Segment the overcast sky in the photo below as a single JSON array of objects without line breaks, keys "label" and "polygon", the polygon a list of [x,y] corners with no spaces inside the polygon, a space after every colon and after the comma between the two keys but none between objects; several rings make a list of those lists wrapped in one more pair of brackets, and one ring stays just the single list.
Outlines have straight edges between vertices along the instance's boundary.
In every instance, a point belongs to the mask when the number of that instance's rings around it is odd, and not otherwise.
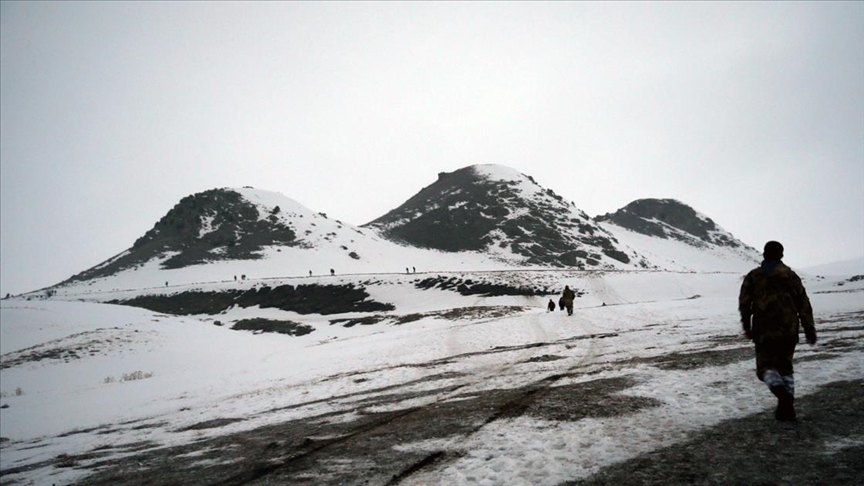
[{"label": "overcast sky", "polygon": [[279,192],[343,222],[361,225],[393,209],[437,178],[437,173],[480,163],[504,164],[527,174],[594,216],[614,211],[639,197],[675,198],[697,209],[750,245],[760,248],[768,238],[786,244],[786,260],[793,268],[864,256],[864,2],[467,3],[161,2],[1,2],[0,9],[2,52],[0,111],[0,293],[18,293],[52,285],[124,251],[184,196],[216,187],[252,186]]}]

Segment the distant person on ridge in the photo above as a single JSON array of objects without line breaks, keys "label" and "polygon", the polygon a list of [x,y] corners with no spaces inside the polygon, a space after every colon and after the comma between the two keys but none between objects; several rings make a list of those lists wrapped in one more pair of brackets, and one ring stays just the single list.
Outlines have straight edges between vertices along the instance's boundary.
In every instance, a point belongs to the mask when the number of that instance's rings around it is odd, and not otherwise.
[{"label": "distant person on ridge", "polygon": [[573,302],[575,298],[575,294],[573,290],[568,287],[570,286],[565,286],[562,295],[562,299],[564,306],[567,310],[568,316],[573,315]]},{"label": "distant person on ridge", "polygon": [[778,400],[774,418],[781,421],[795,421],[794,397],[793,356],[799,338],[799,324],[803,327],[807,342],[812,345],[817,341],[812,308],[804,287],[798,275],[781,261],[784,249],[780,242],[770,241],[765,244],[761,266],[751,271],[744,277],[739,296],[739,307],[744,335],[754,341],[757,377],[766,384]]}]

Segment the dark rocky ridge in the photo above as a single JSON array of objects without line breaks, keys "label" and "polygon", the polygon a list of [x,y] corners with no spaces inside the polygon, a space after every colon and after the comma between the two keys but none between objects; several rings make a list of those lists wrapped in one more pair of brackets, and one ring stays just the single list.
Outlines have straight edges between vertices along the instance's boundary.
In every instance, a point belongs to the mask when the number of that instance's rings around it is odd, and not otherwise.
[{"label": "dark rocky ridge", "polygon": [[451,252],[464,251],[487,251],[497,246],[510,249],[513,253],[526,257],[526,264],[581,268],[600,266],[604,256],[625,263],[631,263],[631,256],[620,249],[615,238],[598,226],[584,213],[550,190],[541,188],[531,177],[515,173],[534,185],[537,193],[530,197],[524,197],[518,186],[528,182],[516,180],[491,180],[478,171],[477,166],[470,166],[450,173],[440,173],[437,181],[423,189],[399,207],[363,226],[374,228],[390,239],[411,245]]},{"label": "dark rocky ridge", "polygon": [[258,289],[240,290],[229,290],[217,292],[185,292],[169,295],[143,295],[131,299],[109,301],[108,303],[141,307],[152,311],[177,315],[197,315],[202,314],[215,315],[234,306],[245,308],[256,306],[263,308],[276,308],[301,314],[335,314],[349,312],[367,312],[390,311],[395,309],[393,305],[368,299],[369,295],[364,288],[355,286],[350,285],[283,285],[272,288],[264,286]]},{"label": "dark rocky ridge", "polygon": [[609,222],[641,234],[667,239],[672,238],[694,246],[704,246],[710,244],[722,247],[750,249],[714,223],[710,218],[700,216],[693,208],[674,199],[641,199],[632,202],[614,213],[608,213],[595,219],[599,222]]},{"label": "dark rocky ridge", "polygon": [[494,296],[502,296],[506,295],[513,296],[544,296],[557,294],[556,291],[545,288],[541,289],[530,286],[518,286],[477,281],[455,277],[444,277],[439,275],[434,277],[428,277],[414,284],[416,288],[425,290],[432,288],[437,288],[441,290],[452,290],[459,293],[464,296],[477,295],[489,297]]},{"label": "dark rocky ridge", "polygon": [[[170,269],[219,260],[252,260],[260,258],[259,253],[263,246],[272,245],[293,246],[296,240],[295,232],[281,221],[276,211],[260,221],[258,209],[232,189],[214,189],[185,197],[177,204],[128,250],[104,263],[74,276],[67,281],[87,280],[112,275],[124,270],[137,267],[153,259],[174,253],[161,264],[163,268]],[[211,230],[203,235],[201,230]]]},{"label": "dark rocky ridge", "polygon": [[260,318],[254,318],[250,319],[243,319],[236,322],[232,327],[233,330],[244,330],[256,332],[276,333],[294,336],[302,336],[310,333],[314,331],[313,327],[308,325],[291,321]]}]

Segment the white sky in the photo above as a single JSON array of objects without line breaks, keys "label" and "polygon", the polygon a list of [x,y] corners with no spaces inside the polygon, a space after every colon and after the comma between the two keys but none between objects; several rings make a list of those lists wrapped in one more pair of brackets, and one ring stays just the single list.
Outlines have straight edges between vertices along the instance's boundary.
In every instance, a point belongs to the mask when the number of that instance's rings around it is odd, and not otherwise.
[{"label": "white sky", "polygon": [[673,197],[694,207],[757,249],[769,238],[786,244],[786,261],[794,267],[858,257],[864,254],[864,2],[474,3],[152,2],[0,3],[0,269],[0,293],[18,293],[57,283],[128,248],[184,196],[212,188],[249,185],[278,192],[343,221],[360,225],[386,213],[435,180],[438,173],[477,163],[504,164],[528,174],[593,216],[613,211],[638,198]]}]

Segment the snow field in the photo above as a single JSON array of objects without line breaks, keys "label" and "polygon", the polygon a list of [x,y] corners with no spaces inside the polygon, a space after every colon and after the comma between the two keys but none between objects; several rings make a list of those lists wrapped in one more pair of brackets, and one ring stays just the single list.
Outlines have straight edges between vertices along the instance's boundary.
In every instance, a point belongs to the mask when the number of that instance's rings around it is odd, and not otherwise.
[{"label": "snow field", "polygon": [[[382,323],[348,328],[328,323],[333,316],[307,316],[270,309],[233,309],[224,315],[175,317],[127,307],[82,302],[5,300],[0,303],[0,337],[4,364],[27,353],[76,348],[77,358],[31,360],[0,370],[4,408],[0,410],[0,435],[12,441],[3,447],[3,470],[104,447],[144,442],[166,446],[336,411],[347,421],[358,412],[358,399],[388,393],[388,386],[404,391],[430,391],[458,386],[458,392],[442,392],[369,408],[365,411],[397,410],[460,398],[469,393],[532,386],[553,375],[568,374],[550,387],[620,376],[635,380],[636,385],[620,393],[655,399],[663,404],[621,416],[552,421],[530,416],[494,420],[468,436],[399,445],[406,450],[455,451],[463,457],[422,471],[408,480],[412,484],[550,484],[587,476],[604,466],[679,441],[695,430],[771,408],[774,400],[755,377],[751,360],[692,370],[661,369],[638,360],[662,355],[748,346],[738,341],[737,293],[742,275],[638,272],[561,274],[555,288],[568,284],[588,293],[578,299],[575,315],[545,312],[546,297],[464,297],[449,291],[416,289],[410,284],[416,276],[379,277],[385,283],[368,287],[373,299],[396,304],[398,315],[477,306],[526,306],[530,309],[514,315],[447,320],[431,317],[400,325]],[[845,353],[829,360],[799,360],[821,351],[802,344],[797,351],[796,386],[800,397],[829,382],[864,377],[862,355]],[[862,283],[837,287],[832,280],[805,281],[818,319],[863,311]],[[314,326],[316,331],[301,337],[235,331],[215,325],[253,316],[289,319]],[[79,470],[43,468],[27,473],[26,480],[63,484],[74,479]],[[195,424],[224,418],[240,420],[220,427],[181,431]],[[122,375],[139,371],[153,375],[123,382]],[[551,278],[549,273],[521,274],[524,280]],[[837,332],[834,338],[861,336],[858,330]],[[560,358],[554,361],[528,362],[545,354]]]}]

